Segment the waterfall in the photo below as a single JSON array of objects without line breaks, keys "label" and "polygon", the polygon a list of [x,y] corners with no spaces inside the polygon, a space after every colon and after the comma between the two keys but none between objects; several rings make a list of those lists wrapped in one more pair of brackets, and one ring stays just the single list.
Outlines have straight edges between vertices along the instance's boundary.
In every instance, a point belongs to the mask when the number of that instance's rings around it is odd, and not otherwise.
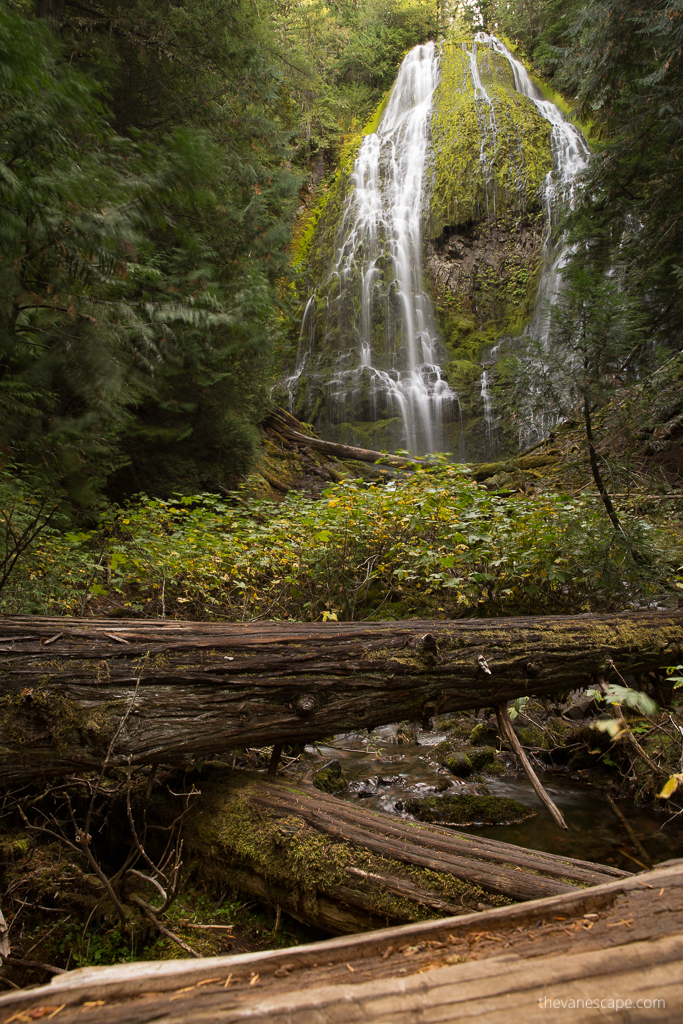
[{"label": "waterfall", "polygon": [[[337,425],[352,422],[394,421],[393,444],[419,454],[447,448],[443,426],[458,415],[458,398],[440,374],[444,353],[439,337],[433,306],[424,284],[422,230],[424,181],[431,119],[432,97],[438,78],[438,52],[434,42],[413,48],[404,59],[376,133],[364,137],[352,174],[352,185],[338,230],[338,250],[328,277],[318,291],[328,296],[320,360],[334,356],[325,401],[332,434]],[[300,349],[294,379],[312,353]]]},{"label": "waterfall", "polygon": [[497,446],[494,431],[494,422],[492,408],[492,401],[489,386],[488,372],[485,368],[481,375],[481,386],[480,395],[483,407],[486,448],[486,454],[490,456],[496,453]]},{"label": "waterfall", "polygon": [[565,119],[558,107],[550,101],[544,99],[539,89],[533,82],[523,64],[515,59],[504,44],[496,37],[480,31],[475,36],[475,40],[488,46],[505,57],[511,66],[516,90],[531,100],[543,118],[552,125],[551,142],[553,169],[546,177],[544,185],[544,201],[546,212],[546,267],[540,283],[535,315],[528,332],[545,343],[548,337],[549,325],[547,310],[557,295],[560,287],[560,271],[568,254],[561,238],[553,245],[554,212],[559,201],[573,203],[576,177],[586,167],[589,157],[589,150],[579,130]]},{"label": "waterfall", "polygon": [[[427,169],[444,158],[443,147],[431,150],[433,96],[440,79],[440,53],[434,42],[411,49],[403,62],[376,132],[363,138],[352,170],[341,170],[315,233],[311,278],[314,283],[302,320],[294,372],[282,383],[291,408],[312,419],[327,438],[374,448],[405,448],[416,454],[449,449],[465,458],[467,409],[441,373],[448,353],[439,335],[433,304],[423,278],[423,220],[433,214],[425,198]],[[463,45],[466,79],[471,80],[478,133],[478,157],[483,179],[488,233],[496,245],[501,196],[509,206],[509,193],[525,187],[524,167],[502,186],[499,165],[507,139],[502,137],[511,114],[499,113],[501,84],[480,74],[477,52],[487,47],[510,65],[515,90],[533,104],[540,115],[551,125],[552,170],[545,177],[542,196],[546,209],[545,262],[535,314],[526,332],[545,341],[548,331],[547,308],[557,295],[566,247],[552,236],[559,198],[571,200],[577,174],[585,167],[589,153],[582,136],[553,103],[543,98],[524,67],[497,38],[482,32]],[[489,372],[483,371],[478,399],[483,413],[484,452],[493,454],[498,444]],[[527,426],[520,429],[520,444],[547,425],[529,416]],[[464,381],[463,403],[471,402],[470,384]],[[468,219],[483,221],[475,203]],[[461,76],[452,87],[467,96]],[[506,70],[506,89],[513,89]],[[498,344],[489,356],[496,359]]]},{"label": "waterfall", "polygon": [[[565,118],[557,106],[544,98],[524,67],[498,38],[483,32],[475,34],[475,41],[486,45],[506,58],[512,69],[516,90],[531,100],[543,118],[552,125],[551,144],[553,167],[545,178],[543,198],[546,212],[545,267],[540,281],[533,318],[524,333],[533,337],[546,347],[550,328],[550,309],[561,288],[561,270],[570,251],[561,237],[554,241],[553,228],[556,222],[555,214],[560,202],[573,204],[577,177],[587,165],[590,153],[581,132]],[[526,412],[524,423],[519,427],[519,444],[521,448],[545,436],[555,423],[543,413],[529,408]],[[487,423],[491,415],[490,404],[484,415]]]}]

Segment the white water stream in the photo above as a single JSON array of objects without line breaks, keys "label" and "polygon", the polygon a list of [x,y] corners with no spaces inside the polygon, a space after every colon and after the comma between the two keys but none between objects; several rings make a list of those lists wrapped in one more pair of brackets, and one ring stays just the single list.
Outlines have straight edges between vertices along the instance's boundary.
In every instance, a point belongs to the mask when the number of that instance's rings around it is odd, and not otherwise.
[{"label": "white water stream", "polygon": [[547,341],[549,326],[548,310],[558,293],[561,284],[560,271],[569,253],[561,238],[553,245],[552,233],[556,211],[559,203],[573,204],[577,177],[587,164],[590,153],[582,135],[576,127],[565,119],[562,113],[554,103],[544,99],[541,92],[532,80],[523,64],[516,60],[504,44],[495,36],[480,32],[475,35],[476,42],[483,44],[507,58],[513,73],[516,90],[531,100],[543,118],[552,124],[551,142],[553,169],[546,177],[544,184],[544,199],[546,211],[546,267],[540,284],[534,319],[526,332],[545,343]]}]

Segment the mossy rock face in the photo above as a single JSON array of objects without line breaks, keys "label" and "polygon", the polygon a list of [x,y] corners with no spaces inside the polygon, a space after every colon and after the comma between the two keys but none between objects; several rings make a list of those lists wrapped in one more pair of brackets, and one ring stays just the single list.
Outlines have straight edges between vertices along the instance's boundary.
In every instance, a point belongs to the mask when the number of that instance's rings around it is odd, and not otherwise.
[{"label": "mossy rock face", "polygon": [[431,755],[434,760],[440,760],[440,759],[448,756],[454,752],[455,748],[454,743],[449,740],[443,740],[434,746],[431,751]]},{"label": "mossy rock face", "polygon": [[441,763],[446,768],[454,775],[461,778],[467,777],[472,774],[473,766],[469,757],[465,754],[461,752],[456,752],[443,759]]},{"label": "mossy rock face", "polygon": [[[540,191],[545,177],[552,168],[552,156],[550,144],[551,126],[540,114],[533,102],[515,89],[511,66],[504,56],[471,39],[445,42],[441,55],[440,76],[433,103],[432,132],[434,179],[430,200],[429,223],[431,238],[438,238],[446,227],[487,220],[500,225],[513,224],[530,211],[539,209]],[[486,98],[476,92],[472,69],[474,59]]]},{"label": "mossy rock face", "polygon": [[542,730],[535,726],[531,725],[514,724],[515,731],[523,746],[531,748],[546,749],[549,745],[548,738]]},{"label": "mossy rock face", "polygon": [[335,759],[329,762],[313,774],[313,783],[316,788],[322,791],[333,795],[345,791],[347,787],[347,782],[345,778],[339,761]]},{"label": "mossy rock face", "polygon": [[[469,37],[447,41],[442,48],[439,83],[434,95],[432,119],[432,171],[426,216],[426,264],[436,302],[439,326],[448,352],[446,373],[449,384],[457,390],[461,412],[457,450],[470,461],[487,460],[516,450],[518,438],[506,419],[492,417],[489,393],[506,385],[495,364],[487,367],[486,388],[479,378],[488,353],[503,335],[519,335],[532,316],[540,278],[546,227],[542,201],[545,177],[552,169],[551,126],[529,98],[516,91],[511,67],[506,57]],[[483,92],[475,88],[472,66],[475,62]],[[479,364],[478,376],[471,368]]]},{"label": "mossy rock face", "polygon": [[513,824],[534,816],[536,812],[527,806],[513,799],[493,796],[478,796],[466,794],[422,799],[412,799],[405,802],[405,809],[419,821],[449,825],[476,825]]},{"label": "mossy rock face", "polygon": [[[431,125],[432,145],[424,185],[425,263],[443,343],[435,357],[458,396],[444,415],[439,443],[465,461],[489,459],[517,448],[517,433],[504,421],[492,423],[489,385],[502,385],[493,366],[483,379],[481,361],[502,334],[519,334],[530,318],[536,296],[545,229],[541,197],[544,178],[552,168],[551,127],[528,98],[515,90],[512,69],[505,57],[470,37],[442,44],[439,80],[434,96]],[[301,303],[301,329],[282,365],[285,375],[278,399],[299,417],[313,422],[323,437],[376,450],[403,448],[408,443],[399,403],[386,381],[406,371],[408,329],[387,245],[367,241],[352,246],[353,164],[365,137],[377,130],[383,103],[363,130],[346,138],[335,178],[320,184],[317,198],[295,232],[292,261],[299,276],[296,287]],[[371,257],[374,269],[369,308],[361,307],[363,260]],[[372,350],[372,366],[365,365],[358,342],[361,333]],[[475,59],[478,77],[487,96],[475,87],[472,63]]]},{"label": "mossy rock face", "polygon": [[496,749],[490,746],[483,746],[479,747],[474,747],[464,752],[471,764],[473,771],[479,772],[492,766],[497,765],[496,757],[497,753]]},{"label": "mossy rock face", "polygon": [[496,742],[498,737],[497,730],[492,726],[486,723],[478,723],[471,732],[469,738],[469,743],[476,746],[483,745],[489,745],[493,742]]}]

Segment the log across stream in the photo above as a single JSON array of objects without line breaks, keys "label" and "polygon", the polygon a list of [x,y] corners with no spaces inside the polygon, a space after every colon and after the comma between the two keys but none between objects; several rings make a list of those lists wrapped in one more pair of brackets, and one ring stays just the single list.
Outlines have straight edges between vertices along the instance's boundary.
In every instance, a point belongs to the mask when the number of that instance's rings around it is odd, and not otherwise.
[{"label": "log across stream", "polygon": [[683,658],[683,615],[675,612],[642,612],[622,614],[449,621],[435,620],[359,623],[275,623],[221,624],[157,620],[126,621],[15,617],[0,619],[0,697],[4,709],[0,726],[0,780],[10,783],[32,777],[110,766],[178,763],[237,747],[312,741],[341,731],[373,727],[404,719],[421,721],[440,713],[491,706],[525,695],[550,694],[586,684],[597,675],[619,682],[619,676],[675,663]]}]

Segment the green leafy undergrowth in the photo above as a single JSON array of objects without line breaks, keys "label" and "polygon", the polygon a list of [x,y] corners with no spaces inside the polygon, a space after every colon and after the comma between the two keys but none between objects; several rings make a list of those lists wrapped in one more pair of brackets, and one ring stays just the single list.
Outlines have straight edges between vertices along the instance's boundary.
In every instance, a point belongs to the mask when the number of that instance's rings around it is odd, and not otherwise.
[{"label": "green leafy undergrowth", "polygon": [[318,501],[293,492],[281,503],[239,497],[224,500],[208,494],[165,500],[143,497],[125,508],[108,510],[95,530],[79,533],[43,533],[0,597],[0,610],[85,614],[113,612],[188,618],[346,620],[424,615],[447,617],[620,609],[673,586],[681,552],[665,550],[663,535],[648,521],[625,517],[626,540],[620,538],[592,501],[558,495],[497,495],[480,486],[460,467],[436,460],[431,466],[419,465],[407,479],[385,486],[350,479],[327,489]]}]

